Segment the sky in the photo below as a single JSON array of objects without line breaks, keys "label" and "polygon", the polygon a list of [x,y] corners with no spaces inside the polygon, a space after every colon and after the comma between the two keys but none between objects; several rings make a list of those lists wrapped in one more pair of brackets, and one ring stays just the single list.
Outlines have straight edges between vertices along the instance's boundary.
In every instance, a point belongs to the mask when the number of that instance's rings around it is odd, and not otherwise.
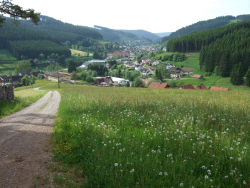
[{"label": "sky", "polygon": [[128,0],[124,1],[112,0],[90,0],[88,1],[72,0],[12,0],[12,3],[19,5],[25,9],[29,8],[41,13],[43,15],[48,16],[61,21],[75,25],[94,27],[96,25],[106,27],[112,29],[118,29],[135,30],[142,29],[153,33],[172,32],[200,21],[212,19],[217,17],[230,15],[235,16],[246,14],[250,14],[250,0],[174,0],[170,1],[166,0],[155,0],[151,1],[139,0]]}]

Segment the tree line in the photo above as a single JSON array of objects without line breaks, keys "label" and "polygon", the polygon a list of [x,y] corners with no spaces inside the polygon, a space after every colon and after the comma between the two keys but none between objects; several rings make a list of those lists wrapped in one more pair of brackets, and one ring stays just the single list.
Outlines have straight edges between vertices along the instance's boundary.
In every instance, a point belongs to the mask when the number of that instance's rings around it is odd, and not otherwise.
[{"label": "tree line", "polygon": [[[92,39],[102,40],[103,38],[101,34],[97,31],[94,29],[82,26],[76,26],[72,24],[66,23],[63,22],[47,16],[41,15],[40,18],[41,19],[38,25],[36,26],[33,24],[27,21],[22,21],[22,26],[29,29],[36,30],[40,30],[57,38],[61,37],[61,42],[65,42],[70,39],[74,39],[75,37],[76,36],[81,37],[94,38]],[[73,42],[77,42],[75,41],[70,41]],[[70,38],[66,38],[69,37],[70,35]]]},{"label": "tree line", "polygon": [[198,32],[207,30],[216,28],[228,24],[231,20],[235,20],[236,18],[232,16],[224,16],[220,17],[217,17],[217,18],[204,21],[200,21],[191,25],[184,27],[174,32],[173,32],[168,36],[162,38],[162,42],[168,41],[172,39],[181,38],[179,37],[184,36],[194,32]]},{"label": "tree line", "polygon": [[[231,76],[232,69],[239,70],[239,68],[233,68],[237,65],[237,66],[242,67],[242,71],[241,84],[243,81],[243,77],[246,73],[250,64],[250,21],[241,22],[232,24],[222,27],[205,31],[190,34],[177,39],[170,40],[168,43],[168,51],[191,52],[200,52],[200,68],[205,71],[210,73],[214,72],[218,75],[225,77]],[[231,83],[238,83],[240,82],[234,82],[232,78]]]}]

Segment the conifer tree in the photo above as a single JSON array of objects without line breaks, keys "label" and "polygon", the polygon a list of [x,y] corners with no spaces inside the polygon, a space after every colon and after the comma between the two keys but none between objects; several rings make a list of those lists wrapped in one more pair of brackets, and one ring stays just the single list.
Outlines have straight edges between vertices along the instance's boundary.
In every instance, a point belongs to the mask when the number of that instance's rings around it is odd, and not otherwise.
[{"label": "conifer tree", "polygon": [[242,70],[243,68],[242,63],[241,63],[234,65],[234,67],[232,71],[231,70],[230,78],[230,82],[234,85],[239,85],[243,83],[244,82],[243,77],[243,73],[242,75],[243,70]]},{"label": "conifer tree", "polygon": [[76,71],[76,66],[74,61],[70,61],[68,67],[68,73],[73,73],[71,72]]}]

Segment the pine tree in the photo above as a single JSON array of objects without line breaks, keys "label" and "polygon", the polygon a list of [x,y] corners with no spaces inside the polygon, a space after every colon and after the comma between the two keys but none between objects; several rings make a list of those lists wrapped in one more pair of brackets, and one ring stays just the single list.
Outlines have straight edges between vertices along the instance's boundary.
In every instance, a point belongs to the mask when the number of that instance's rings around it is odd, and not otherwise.
[{"label": "pine tree", "polygon": [[68,73],[73,73],[71,72],[76,71],[76,66],[74,61],[70,61],[68,67]]},{"label": "pine tree", "polygon": [[244,82],[242,72],[242,63],[238,63],[240,64],[237,64],[234,66],[232,72],[231,70],[230,78],[230,82],[234,85],[239,85],[243,83]]}]

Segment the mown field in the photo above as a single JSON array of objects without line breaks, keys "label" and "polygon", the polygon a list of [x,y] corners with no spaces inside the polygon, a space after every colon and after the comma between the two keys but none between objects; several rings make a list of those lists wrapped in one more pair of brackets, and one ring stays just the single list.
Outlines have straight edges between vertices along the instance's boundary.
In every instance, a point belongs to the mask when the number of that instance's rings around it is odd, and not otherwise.
[{"label": "mown field", "polygon": [[54,181],[61,187],[150,187],[223,187],[230,188],[250,186],[250,152],[249,148],[250,136],[250,96],[248,91],[199,91],[163,89],[111,88],[87,86],[62,85],[60,91],[62,99],[54,132],[54,143],[53,154],[57,160],[61,161],[62,165],[52,167],[53,171],[58,172],[54,177]]}]

